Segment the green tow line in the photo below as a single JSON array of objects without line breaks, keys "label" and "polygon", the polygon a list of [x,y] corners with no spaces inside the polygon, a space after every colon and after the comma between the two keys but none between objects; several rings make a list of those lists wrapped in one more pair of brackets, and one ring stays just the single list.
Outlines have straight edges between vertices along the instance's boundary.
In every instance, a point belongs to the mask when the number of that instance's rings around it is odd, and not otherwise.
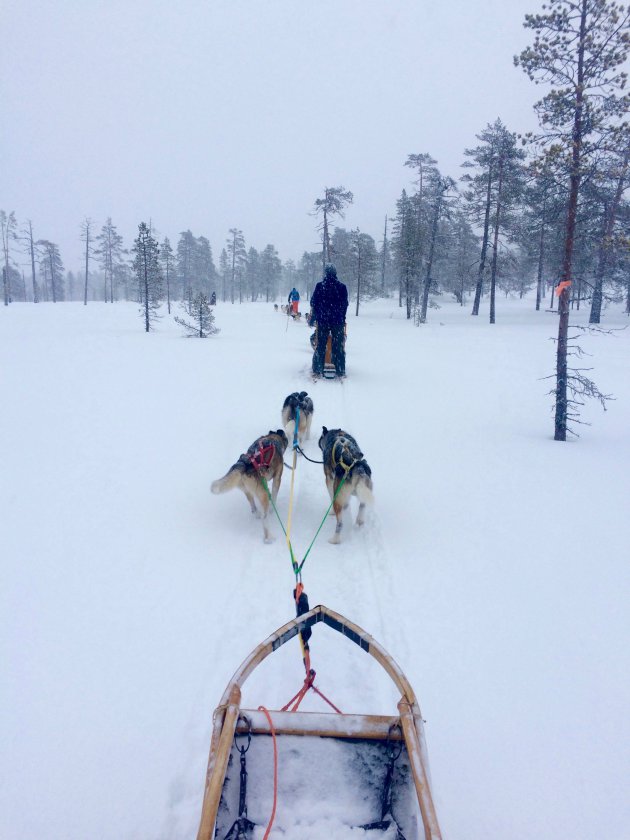
[{"label": "green tow line", "polygon": [[[336,491],[308,548],[301,563],[299,565],[295,558],[291,542],[289,541],[289,548],[291,559],[292,567],[297,580],[300,575],[307,558],[321,530],[343,484],[345,483],[349,470],[347,470]],[[266,480],[261,477],[262,484],[268,496],[274,511],[277,517],[285,537],[287,533],[268,487]]]}]

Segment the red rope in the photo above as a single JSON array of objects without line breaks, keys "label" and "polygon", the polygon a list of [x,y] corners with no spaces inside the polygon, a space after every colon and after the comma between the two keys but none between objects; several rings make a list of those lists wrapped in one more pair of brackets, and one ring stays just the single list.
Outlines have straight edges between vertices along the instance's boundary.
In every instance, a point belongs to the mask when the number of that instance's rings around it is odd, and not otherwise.
[{"label": "red rope", "polygon": [[276,737],[275,729],[269,712],[264,706],[259,706],[258,709],[264,713],[269,723],[273,743],[274,765],[274,779],[273,806],[271,816],[263,838],[265,840],[268,838],[275,818],[277,802],[278,784],[278,759]]},{"label": "red rope", "polygon": [[343,714],[342,711],[331,702],[316,686],[312,685],[312,690],[316,693],[330,706],[334,709],[336,713]]},{"label": "red rope", "polygon": [[314,681],[316,674],[314,670],[310,669],[301,688],[280,711],[289,711],[293,712],[297,711],[306,693],[311,689],[317,694],[330,706],[334,709],[336,713],[342,714],[342,711],[331,701],[314,685]]}]

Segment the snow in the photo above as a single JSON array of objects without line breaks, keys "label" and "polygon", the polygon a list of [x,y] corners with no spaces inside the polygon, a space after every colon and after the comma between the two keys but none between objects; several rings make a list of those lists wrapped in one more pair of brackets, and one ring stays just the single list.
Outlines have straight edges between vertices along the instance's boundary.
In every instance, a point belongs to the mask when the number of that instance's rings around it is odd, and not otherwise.
[{"label": "snow", "polygon": [[[303,570],[311,606],[321,602],[365,628],[393,655],[415,688],[424,715],[437,813],[446,839],[486,840],[628,838],[628,615],[630,331],[583,338],[599,388],[616,396],[607,412],[588,404],[579,441],[553,442],[548,375],[553,372],[556,314],[534,311],[531,301],[501,301],[496,326],[445,300],[421,329],[410,325],[394,300],[363,305],[360,317],[349,316],[347,381],[309,383],[309,328],[288,320],[268,303],[217,306],[218,337],[187,340],[168,316],[147,336],[134,304],[13,304],[0,312],[2,474],[0,481],[2,583],[0,724],[1,739],[0,836],[9,840],[46,836],[50,840],[175,840],[196,835],[209,744],[211,715],[232,674],[251,649],[293,616],[291,566],[283,538],[264,546],[260,527],[238,491],[214,498],[208,489],[258,435],[279,427],[282,401],[293,390],[308,390],[315,403],[313,434],[304,451],[315,460],[320,426],[342,427],[355,436],[373,470],[376,504],[361,530],[348,519],[341,546],[328,544],[335,525],[328,518]],[[319,687],[346,712],[395,714],[396,693],[382,670],[356,646],[319,624],[310,643]],[[299,689],[303,675],[298,643],[293,640],[264,662],[245,685],[244,706],[279,708]],[[296,476],[293,545],[302,557],[327,508],[322,468],[301,460]],[[335,805],[323,799],[318,813],[300,814],[299,837],[345,837]],[[290,478],[286,471],[279,497],[279,512],[286,519]],[[605,325],[625,327],[627,318],[611,308]],[[319,700],[308,698],[305,709],[320,709]]]}]

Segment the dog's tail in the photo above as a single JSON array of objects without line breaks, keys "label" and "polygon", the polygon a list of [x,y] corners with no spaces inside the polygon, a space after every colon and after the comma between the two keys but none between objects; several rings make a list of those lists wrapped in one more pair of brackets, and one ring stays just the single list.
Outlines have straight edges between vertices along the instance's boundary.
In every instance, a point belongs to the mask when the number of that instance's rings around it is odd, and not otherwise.
[{"label": "dog's tail", "polygon": [[356,494],[359,500],[362,504],[373,505],[374,503],[374,497],[372,491],[372,481],[369,475],[362,472],[356,485]]},{"label": "dog's tail", "polygon": [[211,487],[211,492],[214,494],[220,494],[236,488],[241,484],[242,470],[241,471],[235,463],[230,469],[226,475],[219,479],[212,482]]},{"label": "dog's tail", "polygon": [[295,432],[295,419],[289,419],[285,422],[284,426],[287,437],[290,442],[293,440]]}]

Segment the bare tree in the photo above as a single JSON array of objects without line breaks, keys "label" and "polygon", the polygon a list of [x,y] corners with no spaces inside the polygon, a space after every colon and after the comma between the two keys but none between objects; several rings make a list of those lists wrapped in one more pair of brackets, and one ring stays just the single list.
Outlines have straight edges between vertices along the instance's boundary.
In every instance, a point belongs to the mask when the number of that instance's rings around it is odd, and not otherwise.
[{"label": "bare tree", "polygon": [[11,300],[10,267],[10,242],[16,238],[15,227],[16,229],[16,217],[13,211],[8,214],[4,211],[0,209],[0,227],[4,260],[3,275],[4,305],[7,307]]},{"label": "bare tree", "polygon": [[33,228],[30,218],[26,223],[27,227],[23,228],[22,233],[22,240],[25,244],[25,251],[30,255],[32,278],[33,300],[34,304],[39,302],[39,291],[36,276],[35,264],[36,256],[36,244],[34,239]]},{"label": "bare tree", "polygon": [[85,244],[84,254],[85,258],[84,298],[84,305],[87,305],[88,295],[89,267],[90,259],[94,252],[95,248],[94,244],[93,223],[91,219],[86,217],[81,225],[81,239]]}]

